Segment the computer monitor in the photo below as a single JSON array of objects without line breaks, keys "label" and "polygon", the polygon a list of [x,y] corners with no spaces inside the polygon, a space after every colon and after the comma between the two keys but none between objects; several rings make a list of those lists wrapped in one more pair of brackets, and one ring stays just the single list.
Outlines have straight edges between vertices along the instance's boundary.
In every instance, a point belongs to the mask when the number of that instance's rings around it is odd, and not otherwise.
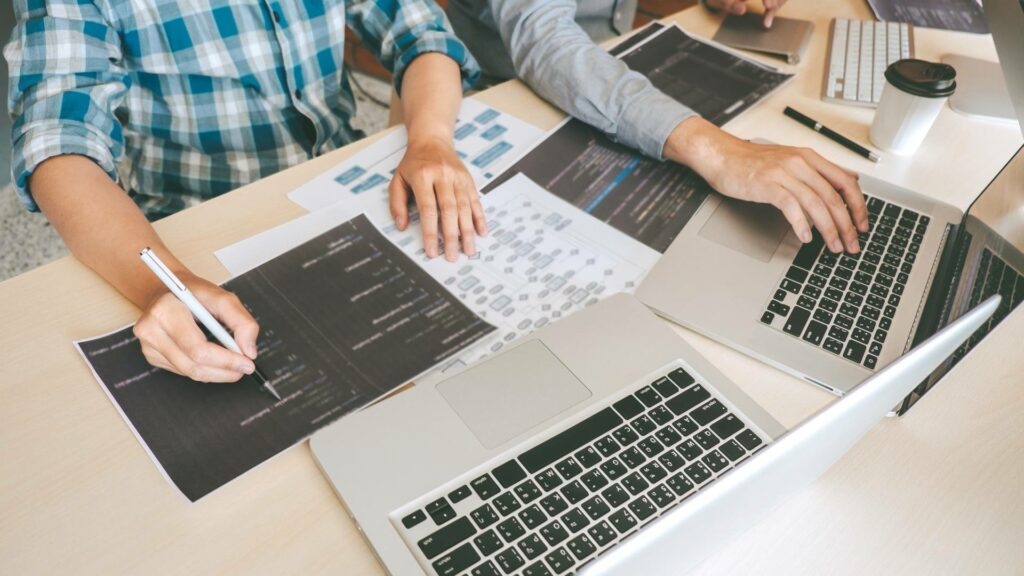
[{"label": "computer monitor", "polygon": [[999,60],[999,64],[957,55],[946,55],[942,60],[957,69],[958,88],[950,102],[952,108],[967,115],[1003,119],[1013,122],[1015,118],[1024,134],[1024,0],[984,0],[983,7],[995,45]]}]

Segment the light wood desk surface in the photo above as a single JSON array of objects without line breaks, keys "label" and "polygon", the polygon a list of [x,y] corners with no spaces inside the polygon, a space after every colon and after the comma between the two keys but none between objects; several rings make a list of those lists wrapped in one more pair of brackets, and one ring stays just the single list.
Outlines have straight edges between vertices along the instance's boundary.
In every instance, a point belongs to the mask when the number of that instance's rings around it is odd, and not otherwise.
[{"label": "light wood desk surface", "polygon": [[[290,450],[199,504],[189,505],[162,478],[73,349],[71,341],[111,330],[137,318],[138,311],[77,261],[68,258],[0,284],[0,574],[379,574],[382,570],[315,465],[306,444]],[[1016,312],[903,419],[885,421],[810,488],[702,564],[699,574],[1024,574],[1024,386],[1024,313]],[[1022,143],[1011,127],[972,121],[945,109],[924,146],[909,160],[887,156],[877,167],[782,116],[781,109],[789,104],[859,141],[866,141],[872,111],[819,100],[829,18],[836,16],[871,18],[863,1],[790,0],[782,15],[814,19],[816,35],[795,81],[728,127],[735,134],[813,147],[833,160],[965,207]],[[214,250],[300,215],[302,210],[288,201],[285,193],[366,145],[361,142],[268,178],[159,222],[156,227],[171,249],[196,272],[218,282],[228,275],[213,255]],[[684,329],[678,331],[788,427],[795,424],[835,398]],[[516,82],[481,93],[481,99],[546,129],[562,116]],[[995,59],[990,37],[918,29],[917,55],[930,60],[947,51]],[[696,8],[674,17],[696,34],[710,38],[717,26],[717,19]]]}]

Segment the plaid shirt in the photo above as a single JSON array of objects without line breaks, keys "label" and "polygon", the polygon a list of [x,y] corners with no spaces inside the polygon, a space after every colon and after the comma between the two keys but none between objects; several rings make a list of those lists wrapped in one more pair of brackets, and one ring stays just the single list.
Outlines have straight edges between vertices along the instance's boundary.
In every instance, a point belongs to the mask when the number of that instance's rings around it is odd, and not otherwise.
[{"label": "plaid shirt", "polygon": [[20,196],[29,210],[38,210],[27,187],[28,176],[45,159],[66,153],[88,156],[124,187],[150,219],[162,217],[356,140],[363,135],[349,125],[356,108],[343,64],[346,23],[393,74],[399,90],[404,71],[414,58],[426,52],[442,52],[459,63],[467,86],[477,79],[478,67],[462,43],[455,38],[441,10],[430,0],[84,0],[14,0],[18,22],[4,51],[10,70],[9,108],[14,119],[12,172]]}]

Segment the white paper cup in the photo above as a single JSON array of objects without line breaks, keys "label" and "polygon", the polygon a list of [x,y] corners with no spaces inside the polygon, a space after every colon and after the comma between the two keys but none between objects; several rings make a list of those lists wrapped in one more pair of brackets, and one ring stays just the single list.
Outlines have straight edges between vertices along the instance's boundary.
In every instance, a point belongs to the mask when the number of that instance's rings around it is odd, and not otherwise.
[{"label": "white paper cup", "polygon": [[930,130],[947,99],[956,90],[955,71],[950,65],[932,63],[920,60],[907,59],[898,61],[889,66],[885,74],[887,80],[870,131],[870,141],[879,148],[900,155],[909,155],[917,150]]}]

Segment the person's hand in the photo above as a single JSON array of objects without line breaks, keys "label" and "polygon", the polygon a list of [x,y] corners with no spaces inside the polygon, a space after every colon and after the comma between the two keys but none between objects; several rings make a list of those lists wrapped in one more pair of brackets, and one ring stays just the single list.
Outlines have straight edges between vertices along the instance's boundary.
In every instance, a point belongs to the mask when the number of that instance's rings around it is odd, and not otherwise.
[{"label": "person's hand", "polygon": [[255,370],[254,360],[257,354],[256,340],[260,327],[235,295],[213,284],[195,276],[179,275],[195,296],[233,335],[244,354],[236,354],[217,343],[209,342],[187,307],[169,292],[164,292],[150,304],[134,327],[134,333],[139,339],[144,356],[150,364],[201,382],[234,382]]},{"label": "person's hand", "polygon": [[[734,14],[741,15],[746,13],[748,8],[746,0],[706,0],[705,5],[712,9],[723,11]],[[765,9],[763,22],[765,28],[770,28],[773,22],[775,15],[785,2],[787,0],[763,0],[763,4]]]},{"label": "person's hand", "polygon": [[438,255],[438,235],[439,229],[444,242],[445,258],[450,261],[456,260],[460,249],[469,256],[476,253],[475,236],[487,234],[485,215],[474,182],[449,141],[442,138],[428,138],[420,141],[411,141],[389,187],[391,213],[399,230],[405,230],[409,222],[408,202],[410,194],[414,196],[419,214],[425,252],[430,258]]},{"label": "person's hand", "polygon": [[831,163],[810,149],[771,145],[758,145],[736,138],[698,117],[691,117],[679,124],[670,136],[665,148],[665,156],[689,166],[696,171],[716,190],[724,195],[744,200],[771,204],[781,210],[802,242],[812,241],[811,224],[818,230],[832,252],[860,252],[857,232],[868,232],[868,212],[856,175]]}]

